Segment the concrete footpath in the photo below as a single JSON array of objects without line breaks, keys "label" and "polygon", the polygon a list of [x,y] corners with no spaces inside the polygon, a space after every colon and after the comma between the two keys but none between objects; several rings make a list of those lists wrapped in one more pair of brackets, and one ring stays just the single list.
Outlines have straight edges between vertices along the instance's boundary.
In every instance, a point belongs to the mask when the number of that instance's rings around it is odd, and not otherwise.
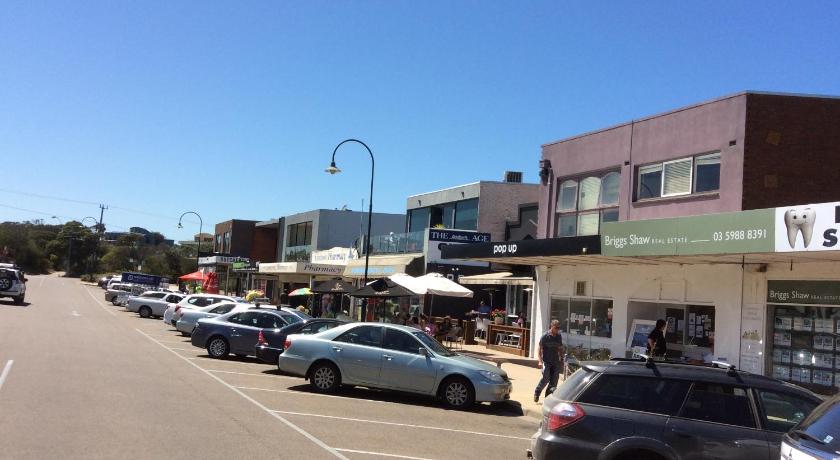
[{"label": "concrete footpath", "polygon": [[[513,386],[511,397],[511,402],[520,405],[524,415],[540,420],[542,416],[542,406],[544,395],[544,390],[538,403],[533,402],[534,390],[542,376],[541,371],[537,366],[537,359],[533,358],[521,357],[517,355],[500,352],[486,348],[484,344],[477,345],[464,345],[462,350],[456,350],[466,355],[500,365],[510,378]],[[561,374],[559,381],[562,382],[563,378]]]}]

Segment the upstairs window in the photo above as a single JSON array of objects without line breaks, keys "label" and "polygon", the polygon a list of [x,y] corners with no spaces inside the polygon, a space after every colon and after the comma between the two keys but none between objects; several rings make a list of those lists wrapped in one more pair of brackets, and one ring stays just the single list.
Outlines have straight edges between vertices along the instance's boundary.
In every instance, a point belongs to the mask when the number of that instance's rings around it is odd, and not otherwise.
[{"label": "upstairs window", "polygon": [[620,174],[616,172],[610,172],[602,175],[592,175],[577,179],[567,179],[560,182],[557,190],[556,205],[555,236],[561,237],[595,235],[599,233],[601,223],[618,220],[618,209],[620,182]]},{"label": "upstairs window", "polygon": [[640,200],[653,198],[681,196],[718,190],[720,185],[720,152],[669,161],[639,167],[637,175],[636,200]]}]

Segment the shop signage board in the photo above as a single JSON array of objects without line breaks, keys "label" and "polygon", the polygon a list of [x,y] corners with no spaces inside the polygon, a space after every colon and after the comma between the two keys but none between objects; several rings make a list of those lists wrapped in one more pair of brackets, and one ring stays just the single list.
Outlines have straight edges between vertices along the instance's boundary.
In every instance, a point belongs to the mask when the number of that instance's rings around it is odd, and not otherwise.
[{"label": "shop signage board", "polygon": [[836,281],[787,280],[768,280],[767,295],[767,302],[773,304],[825,305],[840,305],[840,282]]},{"label": "shop signage board", "polygon": [[[489,243],[491,240],[491,234],[472,231],[428,228],[427,231],[425,254],[427,264],[432,263],[453,264],[455,261],[443,259],[441,249],[443,245],[457,245],[481,243]],[[477,261],[458,261],[457,265],[488,266],[489,262]]]},{"label": "shop signage board", "polygon": [[315,251],[311,253],[310,261],[313,263],[336,265],[346,265],[349,261],[358,259],[358,252],[353,248],[335,247],[327,250]]},{"label": "shop signage board", "polygon": [[776,244],[773,220],[776,212],[775,208],[747,211],[663,219],[603,223],[601,235],[601,254],[608,256],[688,255],[711,254],[732,254],[773,252]]},{"label": "shop signage board", "polygon": [[282,262],[278,263],[263,263],[259,265],[259,273],[295,274],[319,275],[340,276],[344,273],[344,267],[340,265],[336,265],[316,264],[308,262]]},{"label": "shop signage board", "polygon": [[840,202],[825,203],[775,208],[775,249],[778,252],[840,250]]},{"label": "shop signage board", "polygon": [[250,259],[245,257],[227,256],[211,256],[207,257],[199,257],[199,265],[230,265],[237,262],[243,262],[250,263]]},{"label": "shop signage board", "polygon": [[141,273],[123,272],[121,275],[121,282],[126,283],[130,283],[143,285],[156,286],[161,285],[162,277],[155,275]]}]

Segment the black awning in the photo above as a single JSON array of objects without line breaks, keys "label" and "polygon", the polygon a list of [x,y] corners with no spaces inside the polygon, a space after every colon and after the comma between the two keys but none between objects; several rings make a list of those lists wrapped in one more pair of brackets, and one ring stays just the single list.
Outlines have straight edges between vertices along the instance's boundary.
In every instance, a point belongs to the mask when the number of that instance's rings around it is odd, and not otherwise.
[{"label": "black awning", "polygon": [[396,283],[388,278],[381,278],[357,290],[350,293],[350,296],[355,297],[367,297],[365,298],[378,297],[382,298],[389,297],[404,297],[417,295],[414,292]]},{"label": "black awning", "polygon": [[518,241],[444,245],[441,249],[442,259],[487,259],[559,256],[597,255],[601,253],[601,240],[599,235],[586,236],[522,240]]},{"label": "black awning", "polygon": [[315,293],[330,293],[341,294],[350,292],[353,288],[352,284],[344,281],[340,279],[334,279],[322,282],[314,286],[311,290]]}]

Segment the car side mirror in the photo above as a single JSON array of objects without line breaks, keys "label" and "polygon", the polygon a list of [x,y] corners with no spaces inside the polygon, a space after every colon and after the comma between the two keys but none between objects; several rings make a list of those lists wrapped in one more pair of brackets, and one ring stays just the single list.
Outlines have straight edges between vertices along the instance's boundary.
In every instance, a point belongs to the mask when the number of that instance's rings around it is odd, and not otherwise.
[{"label": "car side mirror", "polygon": [[418,352],[421,356],[428,356],[428,350],[424,347],[419,347]]}]

